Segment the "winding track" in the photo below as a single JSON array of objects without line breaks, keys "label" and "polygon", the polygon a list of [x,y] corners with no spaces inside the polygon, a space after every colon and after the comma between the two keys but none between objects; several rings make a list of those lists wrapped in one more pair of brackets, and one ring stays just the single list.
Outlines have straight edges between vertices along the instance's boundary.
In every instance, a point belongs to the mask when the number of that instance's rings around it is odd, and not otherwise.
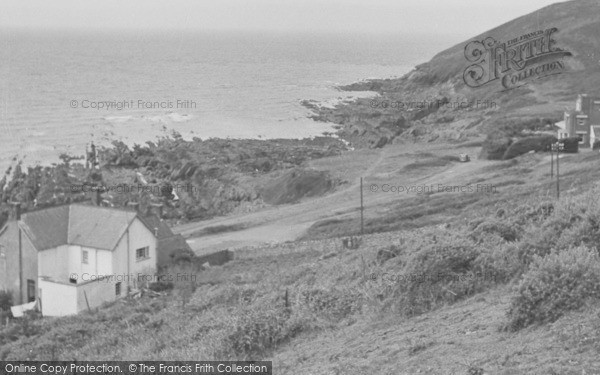
[{"label": "winding track", "polygon": [[[200,222],[186,224],[173,228],[173,231],[189,237],[200,230],[216,226],[241,226],[247,229],[202,236],[188,239],[190,245],[198,254],[228,248],[235,248],[270,243],[291,241],[301,236],[311,225],[320,220],[349,217],[351,215],[358,215],[359,210],[360,178],[354,178],[349,186],[325,196],[305,200],[299,203],[266,208],[256,212],[222,217]],[[371,183],[392,183],[400,181],[396,175],[399,168],[415,160],[415,152],[442,152],[448,154],[456,154],[457,150],[453,148],[442,148],[438,145],[408,144],[410,145],[394,145],[381,149],[376,160],[358,174],[364,175],[364,196],[367,209],[372,210],[402,199],[415,199],[413,194],[373,193],[368,190]],[[488,163],[484,161],[473,161],[469,163],[453,163],[446,167],[427,168],[420,176],[409,177],[401,184],[408,185],[427,185],[440,183],[453,184],[464,183],[465,179],[472,176],[477,167]]]}]

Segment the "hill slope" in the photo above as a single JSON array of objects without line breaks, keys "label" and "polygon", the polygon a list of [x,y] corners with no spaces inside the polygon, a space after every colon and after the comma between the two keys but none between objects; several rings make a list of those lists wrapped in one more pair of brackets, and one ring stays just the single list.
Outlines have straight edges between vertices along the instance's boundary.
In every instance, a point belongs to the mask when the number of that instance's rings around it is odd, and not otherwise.
[{"label": "hill slope", "polygon": [[[571,108],[578,93],[600,94],[600,0],[581,0],[555,4],[518,18],[456,45],[436,55],[428,62],[418,66],[412,71],[399,79],[369,80],[341,87],[342,91],[369,90],[378,92],[380,97],[373,99],[363,98],[351,103],[342,103],[332,109],[310,102],[304,104],[315,112],[314,119],[341,124],[340,135],[358,147],[381,147],[400,135],[415,137],[426,136],[427,140],[467,138],[515,117],[546,118],[551,122],[560,119],[565,106]],[[505,49],[525,48],[523,42],[538,40],[537,48],[551,39],[555,41],[549,48],[565,50],[565,55],[548,54],[537,60],[527,60],[527,64],[519,71],[515,65],[507,71],[499,72],[499,77],[527,74],[530,69],[559,61],[563,66],[540,68],[539,73],[516,83],[524,85],[506,90],[499,79],[473,88],[465,84],[465,70],[474,63],[467,60],[465,53],[472,57],[474,42],[485,40],[492,37],[499,47],[506,42]],[[475,62],[486,70],[490,55],[484,55],[484,61]],[[544,32],[557,28],[548,38]],[[501,60],[504,55],[501,51],[497,56]],[[529,57],[525,49],[524,58]],[[518,56],[512,60],[519,62]],[[516,43],[510,44],[516,38]]]}]

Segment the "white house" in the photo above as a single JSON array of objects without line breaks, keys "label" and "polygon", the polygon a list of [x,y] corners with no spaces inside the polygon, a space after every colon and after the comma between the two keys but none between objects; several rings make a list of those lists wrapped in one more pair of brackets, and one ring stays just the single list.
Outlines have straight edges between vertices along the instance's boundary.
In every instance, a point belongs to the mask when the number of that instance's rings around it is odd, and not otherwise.
[{"label": "white house", "polygon": [[[135,211],[81,204],[72,204],[27,213],[21,216],[19,207],[14,208],[12,217],[0,232],[0,289],[12,291],[14,305],[38,300],[43,316],[61,316],[74,314],[126,296],[131,290],[155,280],[160,258],[167,258],[156,251],[161,239],[174,235],[160,219],[153,217],[144,217]],[[160,248],[158,252],[165,252],[170,249]]]}]

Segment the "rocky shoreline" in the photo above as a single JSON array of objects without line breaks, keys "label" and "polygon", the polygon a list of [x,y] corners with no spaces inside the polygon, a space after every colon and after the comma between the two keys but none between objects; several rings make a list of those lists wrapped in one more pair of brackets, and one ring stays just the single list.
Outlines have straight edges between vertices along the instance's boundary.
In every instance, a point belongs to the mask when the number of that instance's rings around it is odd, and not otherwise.
[{"label": "rocky shoreline", "polygon": [[[173,224],[206,219],[234,212],[254,210],[268,204],[283,204],[309,196],[324,194],[338,183],[325,174],[312,171],[307,166],[308,161],[324,157],[339,155],[348,148],[342,140],[332,137],[319,137],[296,140],[288,139],[255,140],[251,139],[215,139],[187,141],[177,134],[154,142],[129,148],[125,143],[114,141],[112,147],[98,148],[98,169],[90,169],[73,161],[81,157],[65,155],[61,164],[23,168],[20,164],[13,170],[8,170],[0,181],[0,228],[8,216],[10,202],[19,201],[25,211],[74,202],[89,201],[91,186],[103,186],[102,198],[107,206],[126,207],[129,202],[139,202],[143,209],[153,203],[163,203],[164,218]],[[276,191],[283,188],[291,191]]]}]

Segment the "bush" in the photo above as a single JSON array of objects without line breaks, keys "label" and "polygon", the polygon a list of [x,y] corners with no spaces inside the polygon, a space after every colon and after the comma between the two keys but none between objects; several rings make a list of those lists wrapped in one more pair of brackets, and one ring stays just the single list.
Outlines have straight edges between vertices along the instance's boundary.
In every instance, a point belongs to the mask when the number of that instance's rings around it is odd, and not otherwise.
[{"label": "bush", "polygon": [[0,311],[8,311],[13,304],[12,303],[12,295],[9,291],[0,290]]},{"label": "bush", "polygon": [[519,236],[520,229],[513,225],[496,220],[492,220],[484,221],[478,224],[471,235],[473,239],[480,241],[488,234],[496,234],[500,237],[505,241],[509,242],[513,242],[517,240]]},{"label": "bush", "polygon": [[222,355],[247,358],[251,356],[260,355],[285,340],[293,337],[302,330],[302,324],[298,321],[291,318],[291,314],[289,310],[284,308],[266,308],[262,306],[258,308],[249,308],[242,311],[238,318],[230,329],[230,333],[226,335],[224,342],[224,346]]},{"label": "bush", "polygon": [[479,292],[496,283],[495,276],[496,270],[483,267],[487,264],[475,262],[482,251],[471,241],[457,236],[443,235],[433,243],[427,244],[413,254],[403,269],[403,279],[398,282],[393,294],[395,297],[394,304],[399,307],[401,313],[410,316],[426,312],[446,303],[452,303],[465,297]]},{"label": "bush", "polygon": [[576,153],[578,152],[579,144],[579,138],[575,137],[571,137],[567,138],[564,138],[557,141],[564,145],[564,149],[563,152],[568,153]]},{"label": "bush", "polygon": [[530,137],[521,139],[515,142],[508,147],[502,158],[504,160],[511,159],[520,155],[533,151],[537,152],[548,151],[551,149],[551,145],[557,141],[556,137],[552,136],[540,136],[538,137]]},{"label": "bush", "polygon": [[314,289],[301,292],[302,303],[306,305],[311,311],[331,320],[337,321],[355,313],[361,310],[362,303],[361,297],[358,293],[348,290],[332,290]]},{"label": "bush", "polygon": [[495,160],[501,160],[503,157],[506,151],[512,143],[512,139],[503,136],[497,137],[497,133],[492,135],[489,135],[483,143],[481,151],[479,157],[480,159]]},{"label": "bush", "polygon": [[148,287],[151,290],[157,292],[161,292],[171,290],[174,288],[173,282],[165,281],[159,280],[161,281],[150,283]]},{"label": "bush", "polygon": [[519,285],[517,294],[513,299],[509,310],[507,314],[509,322],[507,328],[513,331],[538,323],[553,322],[567,312],[582,307],[589,298],[600,298],[600,258],[596,250],[592,250],[586,247],[578,247],[559,252],[555,252],[545,257],[536,257]]},{"label": "bush", "polygon": [[495,244],[490,240],[481,246],[481,252],[475,262],[476,268],[482,270],[486,270],[483,281],[492,282],[499,284],[505,283],[522,274],[528,266],[524,264],[515,255],[517,252],[517,247],[515,243],[508,243],[504,242]]},{"label": "bush", "polygon": [[404,253],[402,248],[398,246],[394,245],[389,245],[391,246],[378,250],[376,258],[379,264],[383,264],[384,263],[390,259],[394,258]]}]

